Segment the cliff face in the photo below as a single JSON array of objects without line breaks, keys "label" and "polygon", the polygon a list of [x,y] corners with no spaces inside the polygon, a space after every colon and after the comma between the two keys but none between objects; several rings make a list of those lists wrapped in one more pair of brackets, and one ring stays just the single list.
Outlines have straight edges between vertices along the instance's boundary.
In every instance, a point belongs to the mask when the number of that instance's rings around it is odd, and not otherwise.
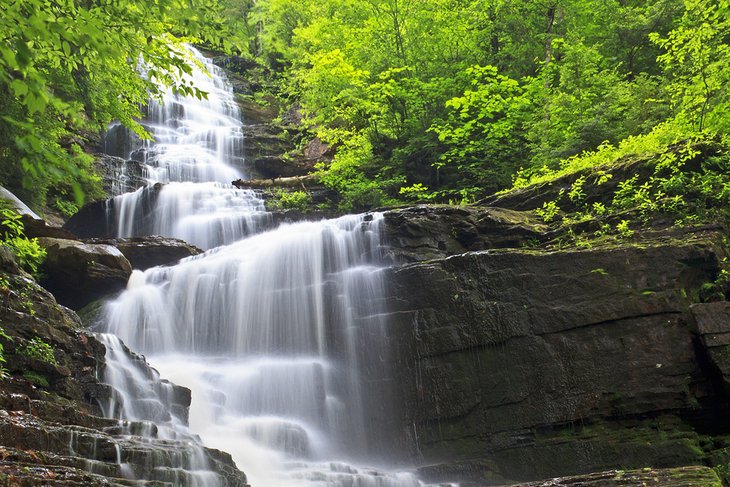
[{"label": "cliff face", "polygon": [[466,210],[453,222],[453,210],[420,208],[386,213],[387,235],[397,245],[393,258],[407,263],[393,268],[388,274],[394,340],[399,346],[394,359],[404,406],[398,428],[417,463],[429,466],[420,470],[430,480],[462,479],[469,485],[488,485],[593,472],[615,468],[672,467],[688,465],[726,465],[730,459],[730,427],[728,401],[730,302],[701,303],[722,296],[708,292],[721,274],[726,252],[723,229],[704,229],[648,238],[644,241],[584,250],[527,250],[515,245],[515,240],[539,240],[539,229],[519,213],[487,208]]}]

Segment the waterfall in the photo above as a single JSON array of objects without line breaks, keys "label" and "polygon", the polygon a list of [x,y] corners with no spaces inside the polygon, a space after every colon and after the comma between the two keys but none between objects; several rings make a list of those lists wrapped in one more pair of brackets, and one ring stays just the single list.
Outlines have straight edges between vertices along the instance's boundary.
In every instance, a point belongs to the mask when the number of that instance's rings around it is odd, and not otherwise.
[{"label": "waterfall", "polygon": [[[111,398],[101,403],[106,416],[119,420],[119,430],[123,437],[144,439],[144,449],[138,444],[126,445],[124,441],[117,445],[117,462],[120,474],[130,480],[138,479],[168,482],[181,487],[226,487],[226,480],[214,472],[210,460],[198,438],[187,427],[187,403],[182,389],[161,378],[156,370],[150,368],[143,359],[130,352],[118,337],[110,334],[97,334],[97,338],[106,348],[104,369],[102,379],[113,387]],[[89,470],[93,471],[94,464],[91,463]]]},{"label": "waterfall", "polygon": [[[172,105],[151,109],[153,133],[161,135],[157,143],[144,148],[150,179],[166,185],[148,187],[115,199],[113,207],[120,217],[120,234],[148,231],[185,238],[210,250],[172,266],[134,272],[123,295],[106,305],[105,332],[124,341],[135,352],[142,353],[164,378],[193,390],[189,429],[200,437],[206,446],[229,452],[254,487],[415,487],[424,486],[413,474],[357,466],[381,462],[375,445],[389,433],[366,419],[365,396],[384,414],[391,412],[381,364],[388,363],[386,310],[382,308],[383,279],[381,231],[381,214],[347,216],[331,220],[287,224],[261,234],[258,225],[266,215],[255,194],[234,189],[218,180],[210,180],[213,173],[229,178],[240,162],[236,149],[241,145],[226,140],[241,133],[223,78],[208,64],[213,76],[209,85],[217,90],[208,101],[176,99]],[[116,389],[141,387],[109,376]],[[198,161],[193,148],[200,147],[203,154]]]},{"label": "waterfall", "polygon": [[253,190],[237,189],[231,185],[232,181],[246,176],[243,164],[243,140],[241,114],[230,87],[220,69],[191,46],[190,51],[199,65],[183,78],[183,82],[192,84],[208,94],[204,99],[180,96],[169,89],[164,91],[160,100],[152,99],[147,108],[147,116],[141,123],[152,136],[152,140],[142,140],[132,136],[120,125],[113,125],[105,140],[111,142],[110,152],[139,162],[148,185],[133,192],[116,196],[108,205],[111,220],[116,222],[116,237],[159,235],[179,238],[205,249],[233,242],[256,231],[269,220],[262,201]]}]

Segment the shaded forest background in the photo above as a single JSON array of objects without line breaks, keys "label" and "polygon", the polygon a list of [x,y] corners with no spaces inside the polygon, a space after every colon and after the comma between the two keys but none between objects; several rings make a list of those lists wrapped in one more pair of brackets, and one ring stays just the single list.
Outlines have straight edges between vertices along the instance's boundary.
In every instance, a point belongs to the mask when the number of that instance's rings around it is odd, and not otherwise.
[{"label": "shaded forest background", "polygon": [[[82,201],[102,194],[90,157],[81,150],[85,134],[101,132],[114,119],[145,135],[136,121],[150,93],[158,93],[160,83],[185,93],[204,96],[181,79],[192,63],[181,46],[187,41],[241,56],[259,67],[271,81],[260,99],[272,96],[300,110],[311,133],[337,149],[332,163],[318,167],[320,181],[340,194],[341,209],[357,210],[407,201],[467,203],[497,191],[554,178],[564,173],[639,154],[666,154],[669,147],[711,141],[722,155],[728,145],[730,60],[730,0],[162,0],[6,0],[0,24],[0,136],[0,182],[37,207],[50,204],[71,215]],[[662,204],[686,193],[688,185],[702,186],[709,196],[730,201],[727,158],[720,156],[698,181],[670,174],[645,191]],[[681,154],[663,165],[681,167]],[[629,196],[642,196],[639,186]]]}]

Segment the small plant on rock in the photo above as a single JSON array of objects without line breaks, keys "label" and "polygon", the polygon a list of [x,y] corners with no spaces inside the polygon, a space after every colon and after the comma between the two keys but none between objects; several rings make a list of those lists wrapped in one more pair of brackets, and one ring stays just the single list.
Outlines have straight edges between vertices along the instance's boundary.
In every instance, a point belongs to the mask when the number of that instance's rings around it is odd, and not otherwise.
[{"label": "small plant on rock", "polygon": [[52,346],[38,337],[37,337],[27,342],[19,351],[22,354],[31,358],[55,365],[57,365],[57,361],[54,355],[54,351]]},{"label": "small plant on rock", "polygon": [[560,209],[554,200],[553,201],[545,202],[541,208],[536,208],[535,212],[538,216],[542,218],[545,223],[549,223],[553,221],[559,213]]},{"label": "small plant on rock", "polygon": [[302,211],[306,211],[307,207],[311,204],[312,199],[310,194],[305,191],[295,191],[291,192],[280,189],[273,193],[274,198],[268,202],[270,209],[294,209]]},{"label": "small plant on rock", "polygon": [[633,236],[634,232],[629,226],[630,222],[627,220],[622,220],[616,225],[616,229],[622,238],[629,238]]},{"label": "small plant on rock", "polygon": [[3,235],[0,239],[0,243],[4,244],[11,248],[15,254],[21,267],[35,276],[37,276],[40,267],[46,257],[46,251],[38,243],[37,238],[28,239],[24,232],[24,227],[21,219],[21,215],[11,209],[0,209],[0,223],[5,230]]},{"label": "small plant on rock", "polygon": [[43,375],[33,371],[24,371],[22,375],[26,379],[33,383],[35,385],[41,387],[48,388],[49,384],[48,379]]},{"label": "small plant on rock", "polygon": [[12,338],[6,334],[5,330],[0,326],[0,380],[4,379],[8,376],[8,372],[4,365],[6,361],[4,353],[4,346],[2,341],[12,341]]}]

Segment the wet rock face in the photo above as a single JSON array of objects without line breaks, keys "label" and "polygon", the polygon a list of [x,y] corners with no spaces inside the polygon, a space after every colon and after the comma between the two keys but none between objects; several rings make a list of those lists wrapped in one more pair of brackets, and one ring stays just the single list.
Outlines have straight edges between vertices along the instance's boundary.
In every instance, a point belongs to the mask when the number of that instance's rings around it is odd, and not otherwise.
[{"label": "wet rock face", "polygon": [[730,323],[726,303],[699,305],[690,313],[690,304],[698,301],[701,287],[717,277],[723,255],[717,235],[643,245],[581,251],[549,252],[510,250],[474,251],[447,257],[438,256],[465,244],[459,237],[448,238],[440,231],[430,237],[406,218],[390,237],[407,243],[406,249],[429,248],[433,260],[394,268],[388,274],[393,342],[401,345],[394,359],[405,407],[400,428],[418,463],[439,465],[421,471],[430,481],[460,480],[480,485],[562,476],[616,468],[663,467],[704,464],[709,455],[718,463],[727,463],[727,451],[710,444],[724,445],[729,430],[726,388],[718,387],[718,369],[724,375],[730,367],[724,360]]},{"label": "wet rock face", "polygon": [[298,144],[306,135],[299,128],[278,125],[270,120],[253,124],[244,118],[245,125],[241,128],[246,138],[246,158],[248,162],[248,167],[253,169],[254,175],[264,178],[288,177],[305,175],[313,170],[316,163],[327,160],[331,160],[332,152],[330,148],[317,139],[310,140],[302,150],[295,150]]},{"label": "wet rock face", "polygon": [[[9,376],[0,383],[0,408],[13,410],[40,411],[49,418],[72,420],[78,414],[97,414],[101,412],[96,403],[87,401],[97,388],[96,371],[99,356],[103,356],[103,347],[95,340],[81,331],[79,318],[68,309],[58,306],[53,296],[26,275],[11,271],[0,272],[4,282],[0,290],[0,298],[3,304],[0,308],[0,323],[8,338],[1,338],[6,360],[4,367]],[[52,357],[32,353],[34,340],[41,340],[47,344]],[[45,392],[49,392],[60,398],[58,402],[42,404]],[[73,414],[66,407],[74,403]]]},{"label": "wet rock face", "polygon": [[528,242],[542,239],[545,226],[531,213],[492,207],[464,207],[423,205],[394,210],[385,212],[385,231],[384,238],[389,246],[389,252],[393,261],[397,263],[429,260],[474,250],[519,247]]},{"label": "wet rock face", "polygon": [[721,382],[721,386],[726,392],[730,392],[730,302],[723,301],[719,302],[696,304],[691,307],[692,314],[696,321],[699,340],[710,364],[718,373],[717,379]]},{"label": "wet rock face", "polygon": [[[116,199],[109,200],[92,202],[84,206],[66,222],[62,228],[82,238],[115,238],[118,224],[115,207]],[[135,217],[136,228],[140,229],[149,228],[149,219],[160,192],[164,185],[156,183],[145,187],[142,191],[142,202]]]},{"label": "wet rock face", "polygon": [[63,304],[74,309],[79,309],[95,300],[122,290],[125,286],[132,271],[130,263],[118,249],[109,245],[84,243],[76,240],[43,238],[38,241],[47,250],[47,257],[44,269],[45,275],[43,284]]},{"label": "wet rock face", "polygon": [[513,484],[513,487],[554,487],[569,486],[592,487],[615,487],[631,485],[642,486],[676,486],[719,487],[723,485],[716,472],[707,467],[694,466],[688,467],[665,469],[658,469],[646,468],[638,470],[615,470],[570,477],[551,479],[547,481]]},{"label": "wet rock face", "polygon": [[141,162],[136,160],[129,160],[125,158],[130,152],[125,152],[122,157],[102,153],[95,155],[95,161],[98,172],[101,177],[104,191],[111,197],[119,195],[128,192],[132,192],[149,183],[144,177],[144,173]]},{"label": "wet rock face", "polygon": [[202,250],[179,239],[156,236],[123,238],[104,240],[93,240],[89,243],[112,245],[119,250],[130,263],[133,269],[145,270],[152,267],[173,264],[184,258],[200,254]]}]

